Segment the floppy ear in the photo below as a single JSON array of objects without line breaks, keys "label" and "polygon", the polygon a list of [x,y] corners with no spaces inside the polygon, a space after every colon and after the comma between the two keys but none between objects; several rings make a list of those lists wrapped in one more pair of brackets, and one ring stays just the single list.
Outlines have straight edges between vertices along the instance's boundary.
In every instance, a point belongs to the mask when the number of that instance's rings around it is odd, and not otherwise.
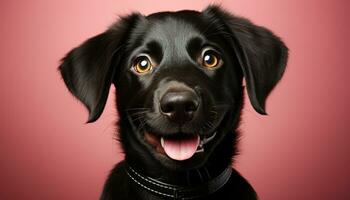
[{"label": "floppy ear", "polygon": [[285,70],[288,56],[288,49],[282,41],[270,31],[263,27],[255,25],[245,18],[237,17],[223,10],[216,6],[210,6],[202,12],[203,14],[209,17],[213,20],[220,21],[225,27],[231,36],[232,41],[231,42],[238,60],[240,64],[246,81],[248,94],[252,105],[257,112],[261,114],[266,114],[265,109],[265,101],[270,92],[281,78]]},{"label": "floppy ear", "polygon": [[89,112],[89,117],[87,123],[96,121],[100,116],[105,106],[109,91],[109,89],[115,75],[122,53],[121,49],[134,23],[140,18],[140,14],[133,14],[124,18],[111,26],[107,31],[89,39],[79,46],[70,51],[62,60],[62,64],[59,66],[59,70],[69,91],[85,105]]}]

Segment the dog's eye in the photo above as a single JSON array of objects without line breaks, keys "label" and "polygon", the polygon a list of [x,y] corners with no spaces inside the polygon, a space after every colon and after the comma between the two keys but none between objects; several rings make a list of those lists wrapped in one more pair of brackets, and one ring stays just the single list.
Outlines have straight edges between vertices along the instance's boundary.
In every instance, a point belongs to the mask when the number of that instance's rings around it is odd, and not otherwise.
[{"label": "dog's eye", "polygon": [[221,60],[220,55],[215,51],[211,49],[205,49],[207,50],[203,51],[202,58],[202,65],[207,68],[214,68],[220,66],[222,61]]},{"label": "dog's eye", "polygon": [[153,67],[151,62],[147,56],[141,56],[137,58],[136,59],[134,62],[133,67],[136,72],[140,74],[143,74],[149,72],[152,68]]}]

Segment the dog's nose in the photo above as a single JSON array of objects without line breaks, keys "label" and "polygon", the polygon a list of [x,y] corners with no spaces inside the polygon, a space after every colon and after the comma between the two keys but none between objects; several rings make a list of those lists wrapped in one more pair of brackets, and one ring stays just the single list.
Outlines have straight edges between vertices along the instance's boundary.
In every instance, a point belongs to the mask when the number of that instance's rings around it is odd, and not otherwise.
[{"label": "dog's nose", "polygon": [[164,94],[160,101],[160,105],[161,113],[166,116],[172,121],[181,124],[191,120],[193,116],[198,109],[199,103],[198,97],[194,92],[190,91],[172,91]]}]

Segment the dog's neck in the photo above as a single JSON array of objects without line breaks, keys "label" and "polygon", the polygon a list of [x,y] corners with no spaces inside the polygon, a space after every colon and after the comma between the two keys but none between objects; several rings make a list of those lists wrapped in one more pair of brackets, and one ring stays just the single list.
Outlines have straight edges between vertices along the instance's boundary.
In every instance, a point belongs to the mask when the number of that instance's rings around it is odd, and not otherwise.
[{"label": "dog's neck", "polygon": [[[201,183],[185,186],[175,185],[167,183],[161,181],[144,175],[138,172],[130,166],[128,164],[126,167],[126,172],[128,176],[130,181],[132,182],[134,186],[160,197],[164,197],[176,199],[191,199],[209,195],[212,194],[224,186],[230,178],[232,172],[232,168],[230,166],[225,169],[218,175],[214,177],[210,177],[206,182],[201,177]],[[209,174],[206,175],[209,176]]]},{"label": "dog's neck", "polygon": [[208,182],[209,182],[222,174],[226,169],[231,168],[230,164],[212,165],[206,165],[194,169],[190,169],[185,171],[177,171],[171,170],[164,168],[158,168],[151,170],[145,170],[145,168],[140,168],[136,166],[131,166],[127,163],[128,166],[132,169],[145,177],[148,177],[152,179],[158,180],[164,183],[174,185],[186,187],[189,186],[193,186]]}]

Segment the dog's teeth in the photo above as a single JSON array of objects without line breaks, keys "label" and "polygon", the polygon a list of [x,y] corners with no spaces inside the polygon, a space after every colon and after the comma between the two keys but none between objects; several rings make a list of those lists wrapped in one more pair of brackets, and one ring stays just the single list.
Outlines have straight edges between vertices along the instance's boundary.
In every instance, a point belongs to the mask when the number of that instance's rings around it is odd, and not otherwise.
[{"label": "dog's teeth", "polygon": [[161,145],[164,149],[164,138],[162,136],[160,142],[161,140]]},{"label": "dog's teeth", "polygon": [[198,150],[197,148],[196,153],[199,153],[204,152],[204,149],[202,145],[201,144],[198,146]]}]

